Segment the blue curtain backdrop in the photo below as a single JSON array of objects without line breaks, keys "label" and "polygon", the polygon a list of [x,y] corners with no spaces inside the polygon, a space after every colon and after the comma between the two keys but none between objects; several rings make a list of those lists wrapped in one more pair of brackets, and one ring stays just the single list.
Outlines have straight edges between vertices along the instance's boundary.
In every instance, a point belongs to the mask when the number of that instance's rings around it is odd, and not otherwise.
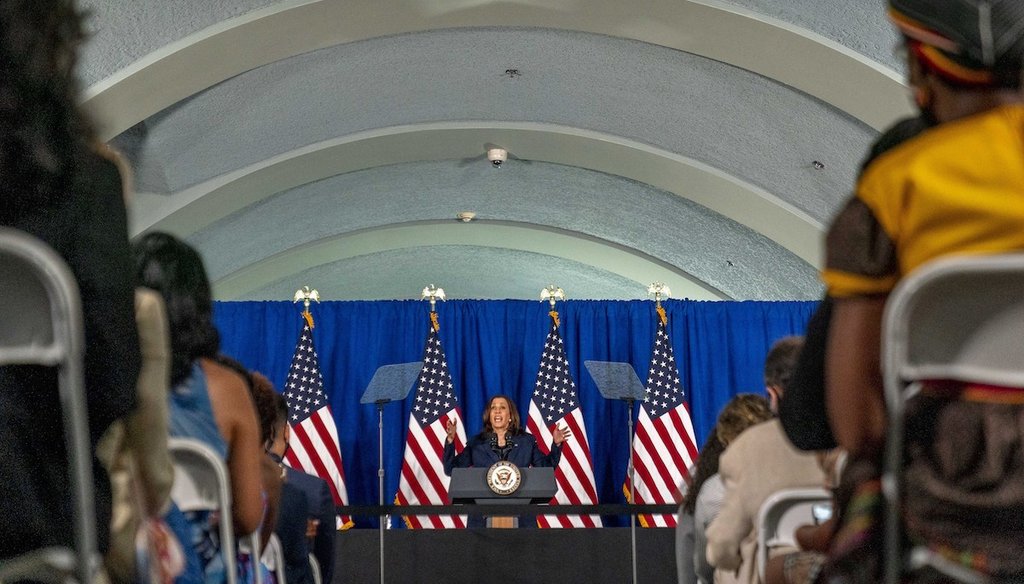
[{"label": "blue curtain backdrop", "polygon": [[[324,381],[336,421],[351,504],[377,503],[377,416],[375,407],[358,403],[378,366],[420,360],[429,326],[428,303],[416,301],[323,302],[311,307],[316,325],[314,336]],[[698,446],[704,442],[721,407],[736,393],[763,392],[763,359],[772,342],[785,335],[802,334],[816,302],[717,302],[670,300],[663,303],[683,385],[688,395]],[[550,325],[547,303],[524,301],[461,301],[438,303],[440,334],[469,435],[481,431],[483,410],[491,394],[506,393],[515,400],[523,418],[527,412],[545,338]],[[622,487],[628,456],[626,405],[603,399],[583,365],[586,360],[630,362],[641,380],[646,382],[657,318],[652,301],[571,301],[559,304],[562,337],[579,394],[590,443],[600,503],[624,502]],[[215,322],[222,333],[222,351],[267,375],[279,390],[283,385],[302,324],[301,306],[287,302],[216,302]],[[390,504],[397,489],[413,394],[402,403],[388,404],[384,412],[385,502]],[[372,519],[358,518],[357,526],[376,525]]]}]

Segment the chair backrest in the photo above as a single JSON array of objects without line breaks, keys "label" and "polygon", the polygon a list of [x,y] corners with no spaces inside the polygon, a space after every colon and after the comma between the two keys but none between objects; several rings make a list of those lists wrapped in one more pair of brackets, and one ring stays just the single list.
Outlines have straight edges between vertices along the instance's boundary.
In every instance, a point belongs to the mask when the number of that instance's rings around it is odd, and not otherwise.
[{"label": "chair backrest", "polygon": [[[243,537],[239,540],[238,551],[239,555],[248,557],[250,566],[252,570],[252,580],[253,584],[264,584],[263,575],[261,568],[262,551],[260,547],[261,535],[261,531],[258,527],[252,534]],[[271,537],[274,537],[272,532]]]},{"label": "chair backrest", "polygon": [[795,533],[800,526],[821,523],[823,519],[818,512],[823,509],[831,510],[832,500],[829,492],[821,488],[804,489],[786,489],[775,492],[765,500],[759,511],[757,520],[758,530],[758,541],[756,555],[757,567],[761,582],[765,582],[765,574],[769,549],[776,547],[796,547]]},{"label": "chair backrest", "polygon": [[322,578],[321,567],[319,562],[314,554],[310,553],[308,556],[314,581],[314,584],[322,584]]},{"label": "chair backrest", "polygon": [[884,370],[887,375],[887,400],[899,399],[903,384],[917,380],[946,379],[1012,387],[1024,387],[1024,254],[1004,254],[989,256],[962,256],[937,260],[910,274],[894,291],[887,303],[884,322],[883,347]]},{"label": "chair backrest", "polygon": [[57,367],[58,385],[68,457],[70,482],[74,504],[74,527],[76,547],[76,573],[82,582],[91,582],[92,567],[96,554],[95,514],[87,413],[84,392],[84,328],[80,295],[76,280],[64,261],[46,244],[37,238],[14,229],[0,227],[0,365],[33,364]]},{"label": "chair backrest", "polygon": [[175,478],[170,497],[182,511],[218,511],[220,515],[219,527],[221,550],[228,584],[235,584],[237,577],[236,548],[232,521],[230,485],[228,473],[225,463],[214,450],[200,441],[184,438],[170,438],[168,444],[175,469]]},{"label": "chair backrest", "polygon": [[927,380],[948,380],[1024,388],[1024,253],[947,257],[927,264],[904,278],[887,300],[883,321],[882,344],[882,364],[888,415],[885,472],[882,483],[886,509],[885,554],[885,582],[899,582],[904,564],[900,542],[900,508],[905,401]]},{"label": "chair backrest", "polygon": [[276,533],[272,533],[268,540],[267,545],[262,554],[262,562],[275,576],[275,580],[276,584],[287,584],[286,577],[286,569],[282,546],[279,538]]}]

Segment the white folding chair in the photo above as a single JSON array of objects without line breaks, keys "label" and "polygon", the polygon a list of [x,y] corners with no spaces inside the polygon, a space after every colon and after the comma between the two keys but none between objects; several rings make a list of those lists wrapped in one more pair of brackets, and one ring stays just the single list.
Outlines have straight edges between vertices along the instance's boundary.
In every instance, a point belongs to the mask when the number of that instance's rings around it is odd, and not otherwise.
[{"label": "white folding chair", "polygon": [[795,538],[796,531],[800,526],[820,523],[822,518],[816,513],[818,509],[826,508],[830,510],[832,502],[830,493],[822,488],[803,488],[801,489],[786,489],[775,492],[765,500],[759,510],[757,519],[758,531],[758,539],[756,555],[756,563],[761,582],[765,581],[766,568],[769,552],[772,548],[783,547],[798,547]]},{"label": "white folding chair", "polygon": [[285,564],[283,552],[280,540],[276,533],[272,533],[269,538],[267,545],[262,554],[261,559],[262,564],[271,572],[275,575],[276,584],[287,584]]},{"label": "white folding chair", "polygon": [[258,528],[255,532],[243,538],[239,543],[238,550],[239,554],[244,554],[248,555],[253,571],[253,580],[254,584],[263,584],[263,575],[260,568],[261,564],[262,551],[260,548],[261,530]]},{"label": "white folding chair", "polygon": [[922,382],[929,380],[947,380],[988,384],[1007,387],[1024,387],[1024,253],[986,256],[962,256],[937,260],[912,273],[900,283],[887,301],[882,333],[882,361],[888,417],[886,460],[882,484],[886,508],[885,555],[885,581],[895,584],[906,568],[913,569],[927,565],[947,576],[965,582],[984,582],[987,578],[921,549],[913,551],[905,562],[900,549],[900,504],[903,455],[905,401],[920,391]]},{"label": "white folding chair", "polygon": [[93,568],[97,563],[94,503],[87,415],[84,392],[84,329],[80,295],[76,280],[64,261],[47,245],[37,238],[11,228],[0,228],[0,365],[32,364],[56,367],[67,451],[73,513],[75,550],[64,548],[45,548],[0,562],[0,581],[10,581],[30,577],[35,580],[63,582],[74,576],[82,583],[92,582]]},{"label": "white folding chair", "polygon": [[[226,465],[217,453],[204,443],[193,439],[181,438],[170,438],[168,443],[175,469],[175,478],[171,494],[172,499],[182,511],[218,511],[220,515],[219,528],[221,549],[228,584],[236,584],[237,576],[237,568],[235,538],[232,521],[230,485]],[[251,542],[252,549],[258,551],[258,540]],[[257,568],[258,554],[253,554],[253,565]]]},{"label": "white folding chair", "polygon": [[322,584],[322,577],[321,568],[319,562],[314,554],[310,553],[308,557],[311,568],[313,575],[314,580],[314,584]]}]

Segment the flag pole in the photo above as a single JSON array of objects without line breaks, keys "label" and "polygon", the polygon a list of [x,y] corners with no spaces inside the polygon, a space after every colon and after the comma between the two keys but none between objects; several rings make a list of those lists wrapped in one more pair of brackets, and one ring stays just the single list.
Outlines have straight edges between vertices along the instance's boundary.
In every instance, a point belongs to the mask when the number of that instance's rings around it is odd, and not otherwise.
[{"label": "flag pole", "polygon": [[[549,315],[553,322],[555,328],[559,328],[559,315],[557,311],[556,304],[558,300],[565,300],[565,294],[563,289],[553,284],[549,284],[546,288],[542,289],[539,300],[548,302],[550,308]],[[540,516],[536,516],[534,520],[538,527],[542,526],[540,520]],[[543,362],[543,353],[542,355],[542,364]]]},{"label": "flag pole", "polygon": [[[653,295],[655,300],[655,308],[661,323],[664,324],[667,320],[666,312],[661,304],[662,297],[668,297],[670,290],[668,286],[661,282],[654,282],[647,287],[648,296]],[[630,441],[629,474],[631,505],[635,503],[635,492],[634,439],[634,431],[630,428]],[[636,584],[637,580],[636,525],[636,513],[631,510],[631,524],[632,572],[633,583]],[[632,427],[632,404],[630,404],[630,411],[629,422]]]}]

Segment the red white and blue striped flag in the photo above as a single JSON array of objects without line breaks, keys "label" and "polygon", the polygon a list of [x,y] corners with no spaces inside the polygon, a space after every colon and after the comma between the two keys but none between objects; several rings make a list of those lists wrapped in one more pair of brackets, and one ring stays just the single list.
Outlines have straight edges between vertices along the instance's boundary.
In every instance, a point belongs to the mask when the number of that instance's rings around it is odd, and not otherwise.
[{"label": "red white and blue striped flag", "polygon": [[[558,313],[551,311],[552,325],[545,342],[528,416],[527,427],[537,440],[538,446],[545,454],[549,454],[553,431],[556,426],[569,428],[572,436],[563,443],[561,458],[555,472],[558,490],[550,504],[596,504],[597,498],[592,460],[584,421],[575,384],[572,378],[562,339],[558,330]],[[568,516],[545,515],[536,517],[539,527],[600,527],[602,523],[599,516]]]},{"label": "red white and blue striped flag", "polygon": [[[659,318],[646,387],[646,394],[641,406],[635,431],[633,452],[635,471],[635,504],[671,504],[680,502],[683,484],[697,456],[697,450],[689,408],[680,379],[672,346],[667,331],[667,318],[663,307],[657,306]],[[638,517],[643,527],[672,527],[676,525],[676,515],[648,515]],[[627,475],[623,490],[628,494],[629,480]]]},{"label": "red white and blue striped flag", "polygon": [[[436,313],[431,312],[431,325],[423,354],[423,365],[416,389],[410,420],[399,486],[395,499],[395,505],[450,505],[448,491],[450,479],[443,471],[443,449],[447,437],[445,427],[450,419],[456,420],[457,432],[455,443],[456,453],[461,453],[467,442],[459,404],[449,372],[444,351],[439,338]],[[453,515],[449,516],[403,516],[408,528],[465,528],[466,516]]]},{"label": "red white and blue striped flag", "polygon": [[[349,504],[336,426],[323,382],[312,334],[313,318],[307,310],[303,315],[305,322],[294,352],[283,394],[288,405],[290,433],[289,446],[285,459],[290,466],[321,478],[329,485],[335,504],[341,506]],[[338,517],[338,529],[351,527],[353,521],[347,516]]]}]

